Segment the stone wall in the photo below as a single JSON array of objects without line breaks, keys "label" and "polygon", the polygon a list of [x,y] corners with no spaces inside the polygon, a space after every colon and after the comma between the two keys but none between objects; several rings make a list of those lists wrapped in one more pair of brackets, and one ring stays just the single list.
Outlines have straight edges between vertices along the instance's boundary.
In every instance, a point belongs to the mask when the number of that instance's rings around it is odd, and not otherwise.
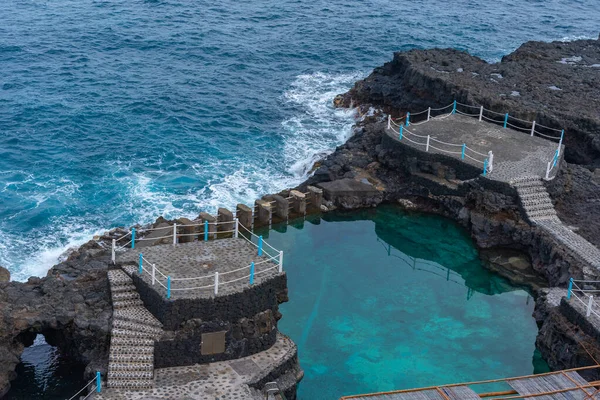
[{"label": "stone wall", "polygon": [[287,275],[283,272],[272,278],[230,294],[220,295],[203,298],[187,299],[166,299],[135,274],[131,277],[147,309],[162,323],[165,330],[178,330],[184,322],[194,319],[200,319],[204,321],[220,321],[234,323],[243,318],[247,318],[270,309],[276,316],[278,312],[278,304],[287,300]]},{"label": "stone wall", "polygon": [[[210,321],[204,321],[200,319],[192,319],[188,321],[177,331],[167,331],[155,344],[154,356],[155,362],[155,368],[160,368],[207,363],[235,359],[248,356],[268,349],[275,343],[277,333],[275,316],[271,310],[266,310],[248,318],[242,318],[234,323],[216,320]],[[201,348],[202,334],[225,331],[225,352],[217,354],[202,354]]]}]

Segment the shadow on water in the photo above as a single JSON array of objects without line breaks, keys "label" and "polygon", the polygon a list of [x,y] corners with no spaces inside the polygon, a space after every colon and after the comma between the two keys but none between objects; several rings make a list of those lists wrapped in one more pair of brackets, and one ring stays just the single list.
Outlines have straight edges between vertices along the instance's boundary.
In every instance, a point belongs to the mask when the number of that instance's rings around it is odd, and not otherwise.
[{"label": "shadow on water", "polygon": [[34,400],[38,399],[53,400],[63,400],[71,398],[85,383],[83,379],[84,366],[77,363],[62,355],[58,348],[47,343],[43,335],[38,334],[30,347],[25,348],[21,356],[21,361],[16,368],[17,378],[11,382],[11,388],[3,400]]},{"label": "shadow on water", "polygon": [[[532,316],[534,301],[527,289],[514,286],[507,280],[484,267],[468,233],[453,221],[434,215],[408,213],[391,204],[357,212],[336,212],[274,226],[271,231],[260,231],[270,244],[284,251],[284,268],[287,274],[290,301],[280,306],[283,317],[278,327],[298,344],[300,361],[306,375],[299,389],[299,399],[334,399],[344,395],[522,375],[547,371],[548,367],[535,348],[537,327]],[[504,390],[501,386],[491,390]]]}]

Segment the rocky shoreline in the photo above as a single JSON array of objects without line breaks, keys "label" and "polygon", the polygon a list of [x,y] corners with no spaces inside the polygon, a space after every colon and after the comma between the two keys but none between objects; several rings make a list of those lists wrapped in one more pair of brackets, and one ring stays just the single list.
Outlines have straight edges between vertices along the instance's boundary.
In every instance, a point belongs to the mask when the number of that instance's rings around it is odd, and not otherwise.
[{"label": "rocky shoreline", "polygon": [[[600,346],[591,333],[581,332],[559,310],[558,292],[548,288],[565,285],[569,277],[583,275],[583,267],[571,253],[544,231],[528,224],[514,195],[476,179],[463,182],[459,191],[448,178],[453,172],[452,167],[436,160],[419,160],[411,153],[386,146],[382,141],[386,114],[400,115],[407,111],[446,105],[455,99],[470,104],[480,104],[499,112],[510,112],[519,118],[534,119],[548,126],[566,128],[566,158],[557,177],[546,186],[560,218],[598,247],[600,243],[600,118],[598,114],[600,95],[600,41],[586,40],[567,43],[528,42],[497,64],[490,64],[457,50],[417,50],[395,54],[393,61],[377,69],[348,92],[335,98],[338,106],[355,106],[365,117],[355,125],[353,137],[316,165],[315,173],[299,189],[315,184],[323,189],[325,197],[323,211],[372,207],[385,202],[399,203],[408,209],[439,214],[457,221],[466,228],[490,265],[514,282],[531,286],[538,292],[535,317],[541,327],[537,345],[553,370],[579,366],[591,360],[578,349],[578,337],[585,336],[591,354],[600,354]],[[87,366],[86,374],[106,368],[112,312],[106,272],[110,263],[109,243],[122,232],[118,229],[85,244],[51,269],[45,278],[31,278],[26,282],[0,282],[0,398],[6,393],[23,349],[39,333],[45,334],[48,341]],[[511,257],[501,258],[509,250]]]}]

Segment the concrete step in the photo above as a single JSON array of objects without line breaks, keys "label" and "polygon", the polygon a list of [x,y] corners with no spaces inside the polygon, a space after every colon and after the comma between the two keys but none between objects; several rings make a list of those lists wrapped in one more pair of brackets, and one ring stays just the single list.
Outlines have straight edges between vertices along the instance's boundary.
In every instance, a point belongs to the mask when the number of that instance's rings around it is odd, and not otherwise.
[{"label": "concrete step", "polygon": [[552,217],[556,217],[556,213],[554,209],[545,209],[543,210],[536,210],[531,212],[527,212],[527,216],[531,219],[533,219],[545,217],[551,218]]},{"label": "concrete step", "polygon": [[539,180],[525,181],[513,184],[517,189],[532,188],[544,188],[544,185],[542,181],[538,179]]},{"label": "concrete step", "polygon": [[525,204],[523,205],[527,213],[534,212],[532,211],[546,210],[550,210],[554,211],[554,206],[550,203],[543,203],[535,202],[537,203]]},{"label": "concrete step", "polygon": [[154,381],[147,379],[134,379],[132,380],[118,379],[107,380],[107,386],[110,388],[116,388],[137,390],[144,389],[150,389],[154,387]]},{"label": "concrete step", "polygon": [[111,296],[113,301],[133,300],[140,299],[139,294],[135,291],[129,291],[127,292],[122,292],[112,293]]},{"label": "concrete step", "polygon": [[144,332],[156,335],[162,335],[162,329],[157,327],[135,322],[128,321],[119,319],[113,319],[113,329],[121,329],[139,332]]},{"label": "concrete step", "polygon": [[113,298],[113,309],[121,309],[131,307],[139,307],[144,305],[143,301],[138,297],[137,299],[129,300],[116,300],[116,302]]},{"label": "concrete step", "polygon": [[132,283],[131,278],[121,269],[116,269],[112,270],[108,270],[108,278],[111,285],[119,285],[128,284]]},{"label": "concrete step", "polygon": [[153,380],[153,371],[108,371],[108,379],[111,380]]},{"label": "concrete step", "polygon": [[115,362],[111,362],[109,365],[109,372],[112,371],[153,371],[154,369],[153,364],[147,363],[148,362],[141,363],[137,363]]},{"label": "concrete step", "polygon": [[547,193],[543,187],[528,187],[526,188],[518,188],[517,191],[519,197],[522,197],[534,194],[547,194]]},{"label": "concrete step", "polygon": [[119,363],[143,363],[154,364],[153,354],[150,355],[146,354],[113,354],[109,354],[109,365],[114,362]]},{"label": "concrete step", "polygon": [[115,345],[118,346],[135,346],[133,347],[142,346],[154,346],[154,340],[149,338],[133,338],[118,336],[111,338],[111,346]]},{"label": "concrete step", "polygon": [[162,329],[162,324],[155,318],[153,314],[148,311],[145,307],[128,307],[122,309],[114,310],[113,314],[113,318],[127,321],[149,325],[157,327]]},{"label": "concrete step", "polygon": [[155,333],[151,332],[142,331],[138,331],[126,329],[116,328],[113,326],[111,333],[112,337],[119,337],[127,339],[128,338],[137,338],[154,339],[158,337],[159,335]]},{"label": "concrete step", "polygon": [[110,354],[116,355],[123,354],[131,354],[150,355],[154,354],[154,346],[141,346],[119,345],[114,344],[111,340]]},{"label": "concrete step", "polygon": [[510,183],[514,185],[525,182],[538,181],[540,181],[541,180],[539,176],[531,175],[529,176],[522,176],[511,180]]},{"label": "concrete step", "polygon": [[138,267],[133,265],[122,265],[121,267],[125,274],[129,276],[129,277],[138,272]]},{"label": "concrete step", "polygon": [[112,285],[111,283],[111,293],[131,292],[135,292],[136,291],[136,287],[131,283],[127,284],[121,285]]}]

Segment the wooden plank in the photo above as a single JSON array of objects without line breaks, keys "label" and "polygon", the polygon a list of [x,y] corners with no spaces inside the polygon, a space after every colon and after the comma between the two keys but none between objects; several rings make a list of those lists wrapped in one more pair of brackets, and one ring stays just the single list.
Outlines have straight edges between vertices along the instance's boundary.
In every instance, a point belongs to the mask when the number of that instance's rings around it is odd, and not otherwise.
[{"label": "wooden plank", "polygon": [[[521,379],[512,379],[508,381],[508,384],[521,395],[538,394],[571,388],[577,388],[578,384],[584,385],[588,383],[579,376],[571,375],[566,376],[562,373],[557,373],[536,377],[532,377]],[[544,396],[531,397],[524,399],[539,400],[583,400],[586,396],[586,392],[580,388],[576,390]]]},{"label": "wooden plank", "polygon": [[456,386],[454,387],[441,387],[441,389],[447,396],[451,400],[481,400],[481,397],[475,392],[466,386]]}]

